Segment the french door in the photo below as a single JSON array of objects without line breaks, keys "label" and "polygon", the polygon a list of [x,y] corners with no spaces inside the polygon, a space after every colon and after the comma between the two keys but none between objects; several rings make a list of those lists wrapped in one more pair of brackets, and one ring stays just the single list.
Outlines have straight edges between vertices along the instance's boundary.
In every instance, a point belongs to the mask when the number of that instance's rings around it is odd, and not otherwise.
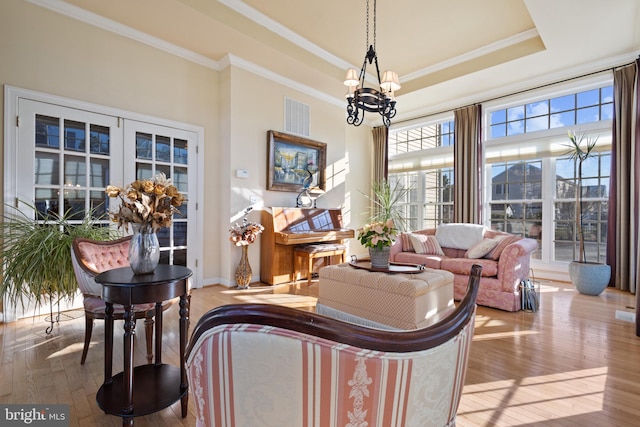
[{"label": "french door", "polygon": [[105,214],[116,207],[117,200],[106,197],[105,189],[108,184],[123,186],[137,179],[151,178],[163,172],[185,197],[186,201],[174,217],[172,226],[159,231],[158,236],[161,248],[161,263],[187,266],[194,271],[194,279],[202,276],[197,270],[199,239],[196,232],[197,217],[197,132],[97,112],[18,97],[15,145],[6,150],[5,168],[9,167],[14,173],[5,174],[5,202],[24,208],[31,204],[39,214],[51,213],[68,216],[73,220],[80,221],[90,211],[106,225],[114,226]]},{"label": "french door", "polygon": [[187,266],[193,269],[194,265],[189,264],[189,253],[187,243],[196,240],[195,226],[190,228],[189,218],[196,216],[195,207],[195,179],[191,180],[191,176],[195,176],[195,150],[188,149],[195,146],[196,138],[194,134],[177,129],[130,120],[125,120],[124,127],[125,142],[124,147],[124,159],[133,160],[134,164],[123,171],[124,182],[128,183],[138,179],[149,179],[160,173],[171,179],[173,183],[185,197],[185,202],[179,207],[180,212],[173,215],[173,222],[171,227],[161,229],[157,232],[161,248],[161,263]]}]

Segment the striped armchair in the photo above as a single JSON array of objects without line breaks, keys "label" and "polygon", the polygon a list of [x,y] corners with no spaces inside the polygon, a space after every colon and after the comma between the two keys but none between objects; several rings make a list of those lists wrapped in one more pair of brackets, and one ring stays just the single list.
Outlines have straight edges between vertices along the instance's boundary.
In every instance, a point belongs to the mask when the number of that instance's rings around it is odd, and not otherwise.
[{"label": "striped armchair", "polygon": [[320,426],[350,427],[397,426],[453,426],[462,391],[473,332],[477,292],[482,267],[473,265],[466,294],[453,313],[437,323],[422,329],[407,331],[387,331],[351,324],[317,314],[281,306],[261,304],[231,305],[219,307],[208,312],[201,318],[193,331],[187,352],[187,373],[199,427]]}]

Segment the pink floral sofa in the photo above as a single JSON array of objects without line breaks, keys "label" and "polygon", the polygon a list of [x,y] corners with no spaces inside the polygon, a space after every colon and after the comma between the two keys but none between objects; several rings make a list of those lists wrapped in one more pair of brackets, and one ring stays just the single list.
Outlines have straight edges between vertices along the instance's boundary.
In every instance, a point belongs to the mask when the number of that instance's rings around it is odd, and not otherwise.
[{"label": "pink floral sofa", "polygon": [[221,306],[208,312],[199,320],[192,333],[187,351],[186,364],[190,395],[195,409],[197,427],[325,426],[330,427],[359,426],[409,426],[432,427],[454,426],[458,407],[462,394],[474,329],[475,305],[481,268],[477,265],[472,268],[467,294],[452,313],[431,326],[409,331],[389,331],[348,323],[316,313],[272,304],[245,304]]},{"label": "pink floral sofa", "polygon": [[[390,262],[420,264],[430,268],[446,270],[454,274],[454,299],[460,300],[465,292],[471,266],[477,264],[483,266],[477,304],[509,311],[518,311],[521,307],[520,291],[519,286],[522,280],[529,275],[531,253],[538,248],[536,240],[488,229],[474,224],[444,224],[436,228],[426,229],[409,233],[402,233],[391,248]],[[475,249],[484,246],[482,250],[471,253]],[[489,252],[484,253],[488,246],[493,246]],[[420,251],[415,251],[417,244]]]}]

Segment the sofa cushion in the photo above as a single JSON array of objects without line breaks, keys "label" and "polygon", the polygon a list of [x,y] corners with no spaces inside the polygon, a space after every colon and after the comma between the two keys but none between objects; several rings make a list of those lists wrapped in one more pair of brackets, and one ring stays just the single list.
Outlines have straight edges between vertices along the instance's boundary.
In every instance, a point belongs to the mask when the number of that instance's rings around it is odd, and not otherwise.
[{"label": "sofa cushion", "polygon": [[499,240],[493,239],[489,239],[485,238],[469,249],[465,254],[465,258],[476,259],[481,258],[488,254],[492,250],[499,244]]},{"label": "sofa cushion", "polygon": [[490,277],[497,276],[498,272],[498,262],[493,260],[485,259],[455,258],[444,258],[440,264],[440,268],[455,274],[465,275],[469,276],[472,265],[477,264],[482,265],[482,277]]},{"label": "sofa cushion", "polygon": [[406,232],[402,232],[400,235],[401,245],[401,251],[404,252],[415,252],[413,245],[410,239],[410,235],[413,233]]},{"label": "sofa cushion", "polygon": [[443,256],[445,255],[438,241],[435,236],[430,236],[418,234],[409,234],[409,238],[412,244],[414,251],[418,254],[438,255]]},{"label": "sofa cushion", "polygon": [[485,255],[485,258],[490,259],[497,261],[502,253],[506,247],[515,242],[523,238],[519,236],[510,236],[504,237],[500,236],[495,239],[499,241],[495,248]]},{"label": "sofa cushion", "polygon": [[485,226],[476,224],[458,223],[454,223],[452,224],[442,224],[437,227],[436,232],[436,237],[441,247],[463,249],[467,250],[483,239],[486,228]]}]

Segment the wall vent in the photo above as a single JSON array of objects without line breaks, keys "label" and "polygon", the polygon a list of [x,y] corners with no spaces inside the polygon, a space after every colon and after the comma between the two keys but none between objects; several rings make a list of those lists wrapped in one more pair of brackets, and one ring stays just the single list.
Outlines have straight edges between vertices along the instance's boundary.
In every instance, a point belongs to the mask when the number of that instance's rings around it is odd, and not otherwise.
[{"label": "wall vent", "polygon": [[299,102],[289,98],[285,97],[285,115],[284,113],[285,121],[284,126],[285,132],[299,135],[307,137],[309,136],[309,105]]}]

